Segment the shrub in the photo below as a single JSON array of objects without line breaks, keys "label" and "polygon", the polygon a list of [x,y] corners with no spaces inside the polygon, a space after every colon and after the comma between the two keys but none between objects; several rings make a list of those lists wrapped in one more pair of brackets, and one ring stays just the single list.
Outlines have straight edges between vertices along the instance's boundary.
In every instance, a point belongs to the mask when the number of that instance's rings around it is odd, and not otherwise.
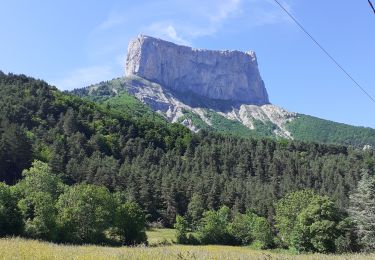
[{"label": "shrub", "polygon": [[18,195],[19,200],[18,205],[22,213],[23,220],[25,225],[25,235],[29,237],[41,239],[52,240],[56,237],[56,210],[55,206],[58,196],[62,193],[64,186],[61,180],[57,176],[53,174],[50,168],[46,163],[36,160],[32,164],[31,168],[23,171],[22,174],[24,178],[13,187],[14,192]]},{"label": "shrub", "polygon": [[187,220],[183,217],[179,215],[177,215],[176,218],[176,224],[175,222],[174,227],[176,230],[176,242],[179,244],[188,244],[188,224]]},{"label": "shrub", "polygon": [[252,228],[253,220],[250,215],[242,214],[236,214],[234,218],[232,223],[229,224],[229,233],[235,238],[237,243],[243,245],[247,245],[251,244],[254,239],[253,233],[252,232]]},{"label": "shrub", "polygon": [[121,243],[126,245],[130,245],[143,243],[147,243],[147,237],[145,231],[146,223],[145,219],[145,215],[141,208],[136,203],[132,202],[126,202],[125,204],[121,204],[117,207],[115,221],[115,227],[116,231],[115,232],[120,238]]},{"label": "shrub", "polygon": [[27,197],[20,200],[18,204],[21,210],[25,225],[25,235],[34,238],[52,240],[55,238],[56,230],[56,213],[54,201],[51,195],[45,192],[36,192],[31,194]]},{"label": "shrub", "polygon": [[198,237],[202,244],[231,244],[235,243],[235,239],[231,236],[228,230],[228,225],[230,222],[230,210],[227,206],[223,206],[217,211],[208,211],[203,214],[203,218],[201,219],[200,224],[198,230]]},{"label": "shrub", "polygon": [[46,163],[36,160],[32,164],[32,168],[22,171],[23,179],[15,185],[15,188],[22,197],[26,197],[33,193],[42,191],[51,195],[53,199],[57,199],[59,195],[63,192],[64,186],[62,182],[59,177],[52,173],[51,168]]},{"label": "shrub", "polygon": [[266,218],[258,216],[254,214],[252,217],[253,221],[251,226],[253,238],[263,244],[263,248],[261,249],[269,248],[273,246],[273,234],[272,229]]},{"label": "shrub", "polygon": [[60,196],[57,203],[57,209],[58,213],[57,218],[57,222],[60,229],[61,240],[65,241],[79,243],[97,243],[105,241],[104,231],[109,228],[113,221],[115,207],[113,198],[106,188],[93,185],[81,184],[70,187],[67,191]]},{"label": "shrub", "polygon": [[16,197],[12,193],[10,187],[5,184],[0,182],[0,236],[13,235],[18,235],[22,233],[23,228],[23,224],[21,212],[17,206],[17,201]]},{"label": "shrub", "polygon": [[340,242],[340,247],[343,246],[348,247],[343,243],[349,243],[344,241],[339,237],[345,234],[346,229],[344,224],[342,224],[342,215],[331,200],[327,197],[319,196],[313,200],[309,206],[300,213],[297,219],[297,223],[294,229],[291,238],[293,248],[294,247],[299,251],[310,251],[324,253],[337,252],[336,245]]},{"label": "shrub", "polygon": [[283,198],[278,201],[275,205],[275,226],[278,230],[278,234],[282,241],[286,243],[289,247],[291,244],[291,234],[296,224],[298,215],[307,207],[314,198],[318,196],[313,191],[309,190],[303,190],[288,194]]},{"label": "shrub", "polygon": [[270,225],[267,220],[263,217],[258,216],[250,211],[245,214],[238,214],[234,217],[233,221],[229,226],[229,230],[230,234],[234,237],[239,244],[244,245],[250,245],[253,241],[257,241],[262,244],[262,248],[270,248],[273,244],[273,234],[272,229]]}]

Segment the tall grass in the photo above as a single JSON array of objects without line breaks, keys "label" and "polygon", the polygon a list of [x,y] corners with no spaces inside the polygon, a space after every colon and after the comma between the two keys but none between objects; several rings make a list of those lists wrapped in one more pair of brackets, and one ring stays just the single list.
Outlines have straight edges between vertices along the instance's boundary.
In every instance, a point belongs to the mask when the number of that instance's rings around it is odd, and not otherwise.
[{"label": "tall grass", "polygon": [[330,260],[341,259],[366,260],[375,259],[375,254],[321,255],[322,254],[300,255],[291,255],[266,251],[254,250],[244,247],[216,246],[184,246],[178,245],[154,247],[112,247],[92,246],[88,245],[84,246],[60,245],[32,240],[17,238],[0,239],[0,259],[90,259],[153,259],[157,260],[180,259],[253,259],[273,259],[278,260],[309,259],[317,259]]}]

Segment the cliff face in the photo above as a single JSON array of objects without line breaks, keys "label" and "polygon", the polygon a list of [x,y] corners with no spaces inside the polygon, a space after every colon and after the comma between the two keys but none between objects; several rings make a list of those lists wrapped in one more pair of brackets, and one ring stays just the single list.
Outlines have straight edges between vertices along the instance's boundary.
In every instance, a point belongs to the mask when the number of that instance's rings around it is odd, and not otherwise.
[{"label": "cliff face", "polygon": [[146,36],[140,36],[130,41],[128,49],[128,53],[126,61],[126,76],[135,75],[156,83],[170,90],[181,94],[189,92],[210,99],[231,101],[240,104],[252,104],[261,105],[269,103],[267,92],[259,72],[256,56],[254,52],[227,51],[217,51],[194,49],[189,47],[177,45],[166,41]]}]

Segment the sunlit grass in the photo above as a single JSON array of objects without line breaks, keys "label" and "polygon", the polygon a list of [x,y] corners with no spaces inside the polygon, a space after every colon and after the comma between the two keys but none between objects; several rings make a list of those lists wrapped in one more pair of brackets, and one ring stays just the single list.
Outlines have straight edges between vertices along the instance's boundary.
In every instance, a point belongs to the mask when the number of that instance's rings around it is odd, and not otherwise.
[{"label": "sunlit grass", "polygon": [[150,246],[157,245],[166,244],[170,244],[175,243],[175,232],[177,232],[173,229],[151,229],[146,232],[148,238],[148,242]]},{"label": "sunlit grass", "polygon": [[168,259],[246,259],[310,259],[321,259],[325,260],[346,259],[351,259],[358,260],[375,259],[375,254],[322,255],[318,254],[304,255],[294,255],[257,250],[253,250],[246,247],[216,246],[187,246],[177,245],[154,247],[109,247],[85,245],[81,246],[66,245],[62,245],[19,238],[6,238],[0,240],[0,258],[3,259],[153,259],[157,260]]}]

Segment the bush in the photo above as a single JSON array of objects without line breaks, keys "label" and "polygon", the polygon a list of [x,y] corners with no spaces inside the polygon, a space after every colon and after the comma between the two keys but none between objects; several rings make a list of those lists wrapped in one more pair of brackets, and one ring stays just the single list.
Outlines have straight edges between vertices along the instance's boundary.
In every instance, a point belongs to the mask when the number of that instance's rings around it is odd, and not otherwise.
[{"label": "bush", "polygon": [[235,244],[235,237],[231,236],[228,230],[228,225],[230,222],[230,208],[224,206],[217,211],[208,211],[204,213],[199,225],[198,232],[198,238],[202,244]]},{"label": "bush", "polygon": [[23,218],[25,225],[25,235],[32,238],[44,239],[49,240],[54,240],[56,233],[56,213],[54,201],[51,195],[45,192],[36,192],[31,194],[27,197],[20,200],[18,204],[21,210]]},{"label": "bush", "polygon": [[253,236],[255,240],[260,242],[264,245],[262,249],[269,248],[273,246],[273,240],[274,242],[272,229],[266,218],[258,216],[254,214],[253,218],[252,216],[253,221],[251,227]]},{"label": "bush", "polygon": [[273,244],[273,234],[272,229],[270,225],[267,220],[263,217],[258,216],[250,211],[245,214],[238,214],[234,217],[233,221],[229,226],[229,232],[236,240],[238,244],[245,245],[250,245],[253,241],[257,241],[262,244],[262,248],[270,248]]},{"label": "bush", "polygon": [[257,240],[256,240],[250,244],[250,248],[252,249],[259,250],[264,250],[270,248],[261,241]]},{"label": "bush", "polygon": [[36,160],[32,164],[31,168],[23,171],[22,174],[24,178],[19,182],[15,186],[15,188],[22,197],[26,197],[33,193],[42,191],[51,195],[53,199],[57,199],[59,195],[63,192],[64,188],[64,184],[62,182],[59,177],[52,173],[51,168],[46,163]]},{"label": "bush", "polygon": [[296,224],[298,216],[310,203],[314,198],[318,196],[313,191],[309,190],[303,190],[288,194],[283,198],[278,201],[275,205],[275,227],[277,228],[280,239],[289,246],[291,246],[291,234]]},{"label": "bush", "polygon": [[344,240],[342,236],[346,233],[346,228],[342,221],[342,215],[331,200],[327,197],[318,196],[314,199],[309,206],[300,213],[297,219],[297,223],[294,229],[291,238],[293,248],[294,247],[299,251],[308,251],[326,253],[336,252],[338,250],[335,246],[339,245],[340,246],[339,250],[343,250],[343,247],[348,247],[347,243],[351,243]]},{"label": "bush", "polygon": [[132,202],[126,202],[125,204],[121,204],[117,207],[115,221],[115,234],[119,236],[121,244],[130,245],[143,243],[147,243],[147,237],[145,231],[146,224],[145,219],[145,215],[141,208],[136,203]]},{"label": "bush", "polygon": [[5,184],[0,182],[0,236],[13,235],[18,235],[22,233],[23,228],[23,224],[21,212],[17,206],[17,199],[12,193],[10,187]]},{"label": "bush", "polygon": [[174,227],[176,230],[176,242],[179,244],[188,244],[188,223],[185,218],[179,215],[177,215],[176,218],[176,224],[175,222]]},{"label": "bush", "polygon": [[229,232],[235,239],[238,244],[245,245],[249,245],[253,242],[254,238],[252,231],[252,226],[253,222],[252,218],[248,215],[244,214],[236,214],[234,218],[232,223],[229,224]]},{"label": "bush", "polygon": [[25,235],[29,237],[41,239],[52,240],[56,237],[56,210],[55,206],[58,196],[63,192],[64,186],[61,180],[57,176],[53,174],[50,168],[46,163],[36,160],[32,164],[31,168],[23,171],[22,174],[24,178],[15,185],[13,189],[19,198],[18,206],[21,210],[23,219],[25,226]]},{"label": "bush", "polygon": [[97,243],[105,241],[104,231],[110,227],[113,221],[115,206],[114,200],[109,192],[106,188],[93,185],[81,184],[69,188],[66,192],[59,197],[57,204],[57,209],[58,213],[57,217],[57,221],[60,231],[61,239],[64,241],[78,243]]}]

